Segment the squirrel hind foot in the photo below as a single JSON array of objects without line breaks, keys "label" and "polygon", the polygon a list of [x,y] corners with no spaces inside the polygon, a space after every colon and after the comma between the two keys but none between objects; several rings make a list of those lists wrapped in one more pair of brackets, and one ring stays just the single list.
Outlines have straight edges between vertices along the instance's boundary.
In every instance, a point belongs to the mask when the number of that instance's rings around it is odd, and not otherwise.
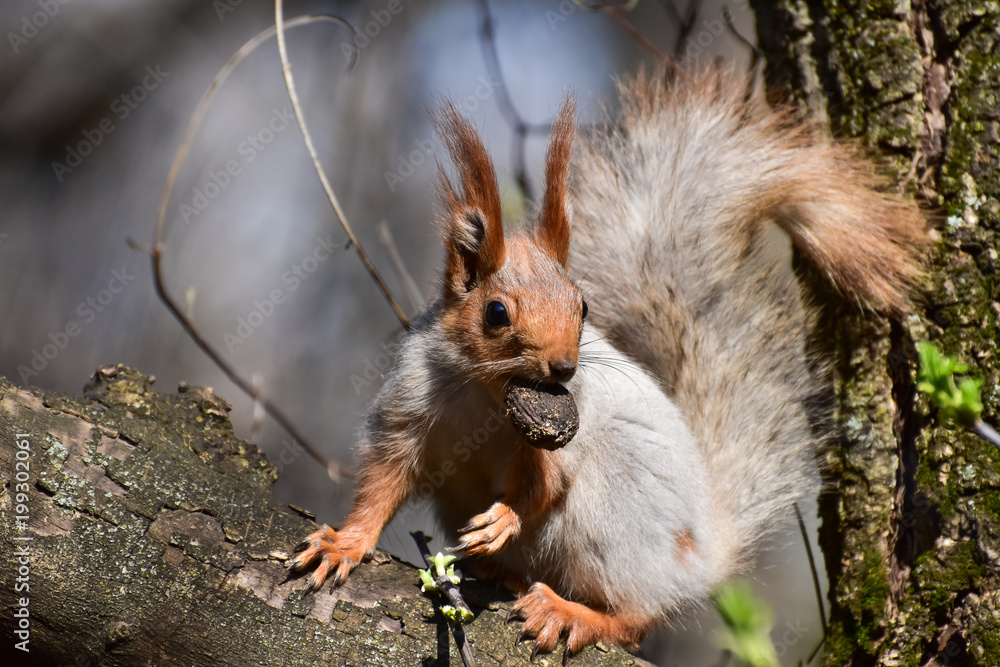
[{"label": "squirrel hind foot", "polygon": [[532,656],[553,651],[561,638],[565,638],[567,655],[573,655],[589,645],[599,642],[627,646],[637,646],[656,621],[650,617],[611,615],[562,598],[547,585],[538,582],[533,584],[525,595],[515,602],[508,620],[523,619],[524,625],[518,637],[518,642],[528,639],[536,640]]}]

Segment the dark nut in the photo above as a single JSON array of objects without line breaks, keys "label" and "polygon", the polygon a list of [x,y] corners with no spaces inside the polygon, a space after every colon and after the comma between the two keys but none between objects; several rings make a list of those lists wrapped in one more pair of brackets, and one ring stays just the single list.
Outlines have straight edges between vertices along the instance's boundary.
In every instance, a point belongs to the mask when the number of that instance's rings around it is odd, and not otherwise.
[{"label": "dark nut", "polygon": [[563,447],[572,440],[579,428],[579,416],[574,398],[564,386],[558,384],[546,385],[516,380],[511,382],[505,400],[507,414],[515,428],[533,446],[551,451]]}]

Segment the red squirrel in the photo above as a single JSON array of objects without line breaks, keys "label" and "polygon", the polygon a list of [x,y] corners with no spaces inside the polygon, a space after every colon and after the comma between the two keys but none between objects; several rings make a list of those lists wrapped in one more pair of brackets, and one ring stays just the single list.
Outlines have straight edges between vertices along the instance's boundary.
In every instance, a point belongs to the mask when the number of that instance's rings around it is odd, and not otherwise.
[{"label": "red squirrel", "polygon": [[[455,552],[470,558],[476,572],[501,579],[521,594],[512,611],[539,651],[552,651],[563,637],[570,653],[597,641],[634,646],[651,629],[706,601],[718,583],[747,569],[761,540],[786,522],[795,502],[819,490],[818,443],[809,414],[825,383],[804,349],[815,315],[791,266],[789,243],[852,301],[893,315],[905,312],[927,238],[923,217],[913,205],[880,191],[868,165],[791,113],[771,110],[760,95],[746,95],[747,77],[716,71],[674,76],[661,71],[620,84],[621,112],[603,126],[575,137],[573,102],[567,99],[554,125],[545,165],[545,189],[535,222],[505,233],[494,166],[475,129],[448,105],[435,121],[459,174],[457,185],[441,176],[445,263],[440,295],[413,327],[371,410],[361,440],[356,500],[340,531],[325,526],[308,537],[289,566],[295,571],[316,566],[308,585],[317,589],[332,573],[335,586],[372,553],[382,530],[431,472],[451,470],[429,498]],[[505,386],[514,379],[563,384],[579,406],[579,433],[564,447],[551,451],[530,446],[506,421],[480,442],[481,423],[503,405]],[[476,431],[475,449],[454,446]]]}]

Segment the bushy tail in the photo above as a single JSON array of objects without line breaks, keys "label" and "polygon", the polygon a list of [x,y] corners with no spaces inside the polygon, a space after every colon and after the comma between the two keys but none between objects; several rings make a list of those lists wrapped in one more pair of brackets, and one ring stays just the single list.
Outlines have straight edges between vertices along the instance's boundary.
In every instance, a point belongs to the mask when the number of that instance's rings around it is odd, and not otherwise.
[{"label": "bushy tail", "polygon": [[707,71],[688,79],[644,75],[620,86],[622,112],[617,122],[580,139],[573,161],[570,190],[574,213],[571,269],[589,295],[591,320],[618,347],[657,376],[703,444],[719,515],[716,519],[728,550],[724,561],[734,563],[790,512],[792,503],[818,487],[817,445],[807,408],[822,386],[806,357],[805,342],[813,323],[793,270],[788,239],[847,296],[872,309],[896,313],[906,311],[908,291],[919,273],[918,251],[927,242],[923,218],[913,206],[875,190],[870,168],[847,150],[831,144],[793,116],[772,111],[758,98],[745,99],[746,77]]}]

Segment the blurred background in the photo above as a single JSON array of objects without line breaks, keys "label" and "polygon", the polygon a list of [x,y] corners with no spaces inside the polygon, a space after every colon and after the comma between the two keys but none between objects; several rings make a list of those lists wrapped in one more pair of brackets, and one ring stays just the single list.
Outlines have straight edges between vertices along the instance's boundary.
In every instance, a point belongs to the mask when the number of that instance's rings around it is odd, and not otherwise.
[{"label": "blurred background", "polygon": [[[173,159],[195,105],[221,67],[244,42],[274,23],[274,5],[266,0],[6,0],[0,7],[4,44],[0,45],[0,312],[0,373],[18,383],[76,394],[99,365],[122,362],[157,377],[160,391],[174,391],[179,381],[211,386],[234,405],[231,417],[238,434],[259,444],[281,471],[275,498],[314,511],[321,522],[339,523],[351,500],[350,482],[335,486],[320,465],[299,450],[192,342],[154,293],[149,257],[126,243],[151,244],[158,203]],[[428,120],[428,111],[449,98],[479,127],[497,165],[506,213],[513,222],[538,191],[549,120],[567,91],[576,95],[580,122],[598,121],[604,108],[614,109],[614,80],[656,60],[650,46],[690,63],[714,59],[748,68],[756,21],[745,0],[641,0],[620,14],[650,42],[644,45],[608,12],[586,10],[570,0],[490,1],[493,30],[484,35],[485,2],[447,0],[287,1],[285,19],[308,13],[337,14],[359,32],[325,21],[289,31],[289,53],[305,113],[330,179],[357,234],[404,308],[414,314],[435,291],[439,251],[434,221],[436,165],[444,152]],[[388,350],[400,338],[400,325],[353,253],[321,188],[295,123],[273,38],[248,57],[219,89],[192,144],[167,207],[164,276],[169,293],[187,308],[204,338],[289,415],[303,434],[330,458],[350,463],[356,431],[392,360]],[[778,539],[753,576],[756,588],[776,609],[773,637],[784,665],[806,660],[822,634],[803,542],[796,530]],[[644,655],[659,665],[714,665],[720,662],[714,610],[684,618],[646,642]],[[415,561],[409,529],[434,530],[425,511],[407,509],[383,535],[381,547]],[[804,507],[815,550],[815,507]]]}]

